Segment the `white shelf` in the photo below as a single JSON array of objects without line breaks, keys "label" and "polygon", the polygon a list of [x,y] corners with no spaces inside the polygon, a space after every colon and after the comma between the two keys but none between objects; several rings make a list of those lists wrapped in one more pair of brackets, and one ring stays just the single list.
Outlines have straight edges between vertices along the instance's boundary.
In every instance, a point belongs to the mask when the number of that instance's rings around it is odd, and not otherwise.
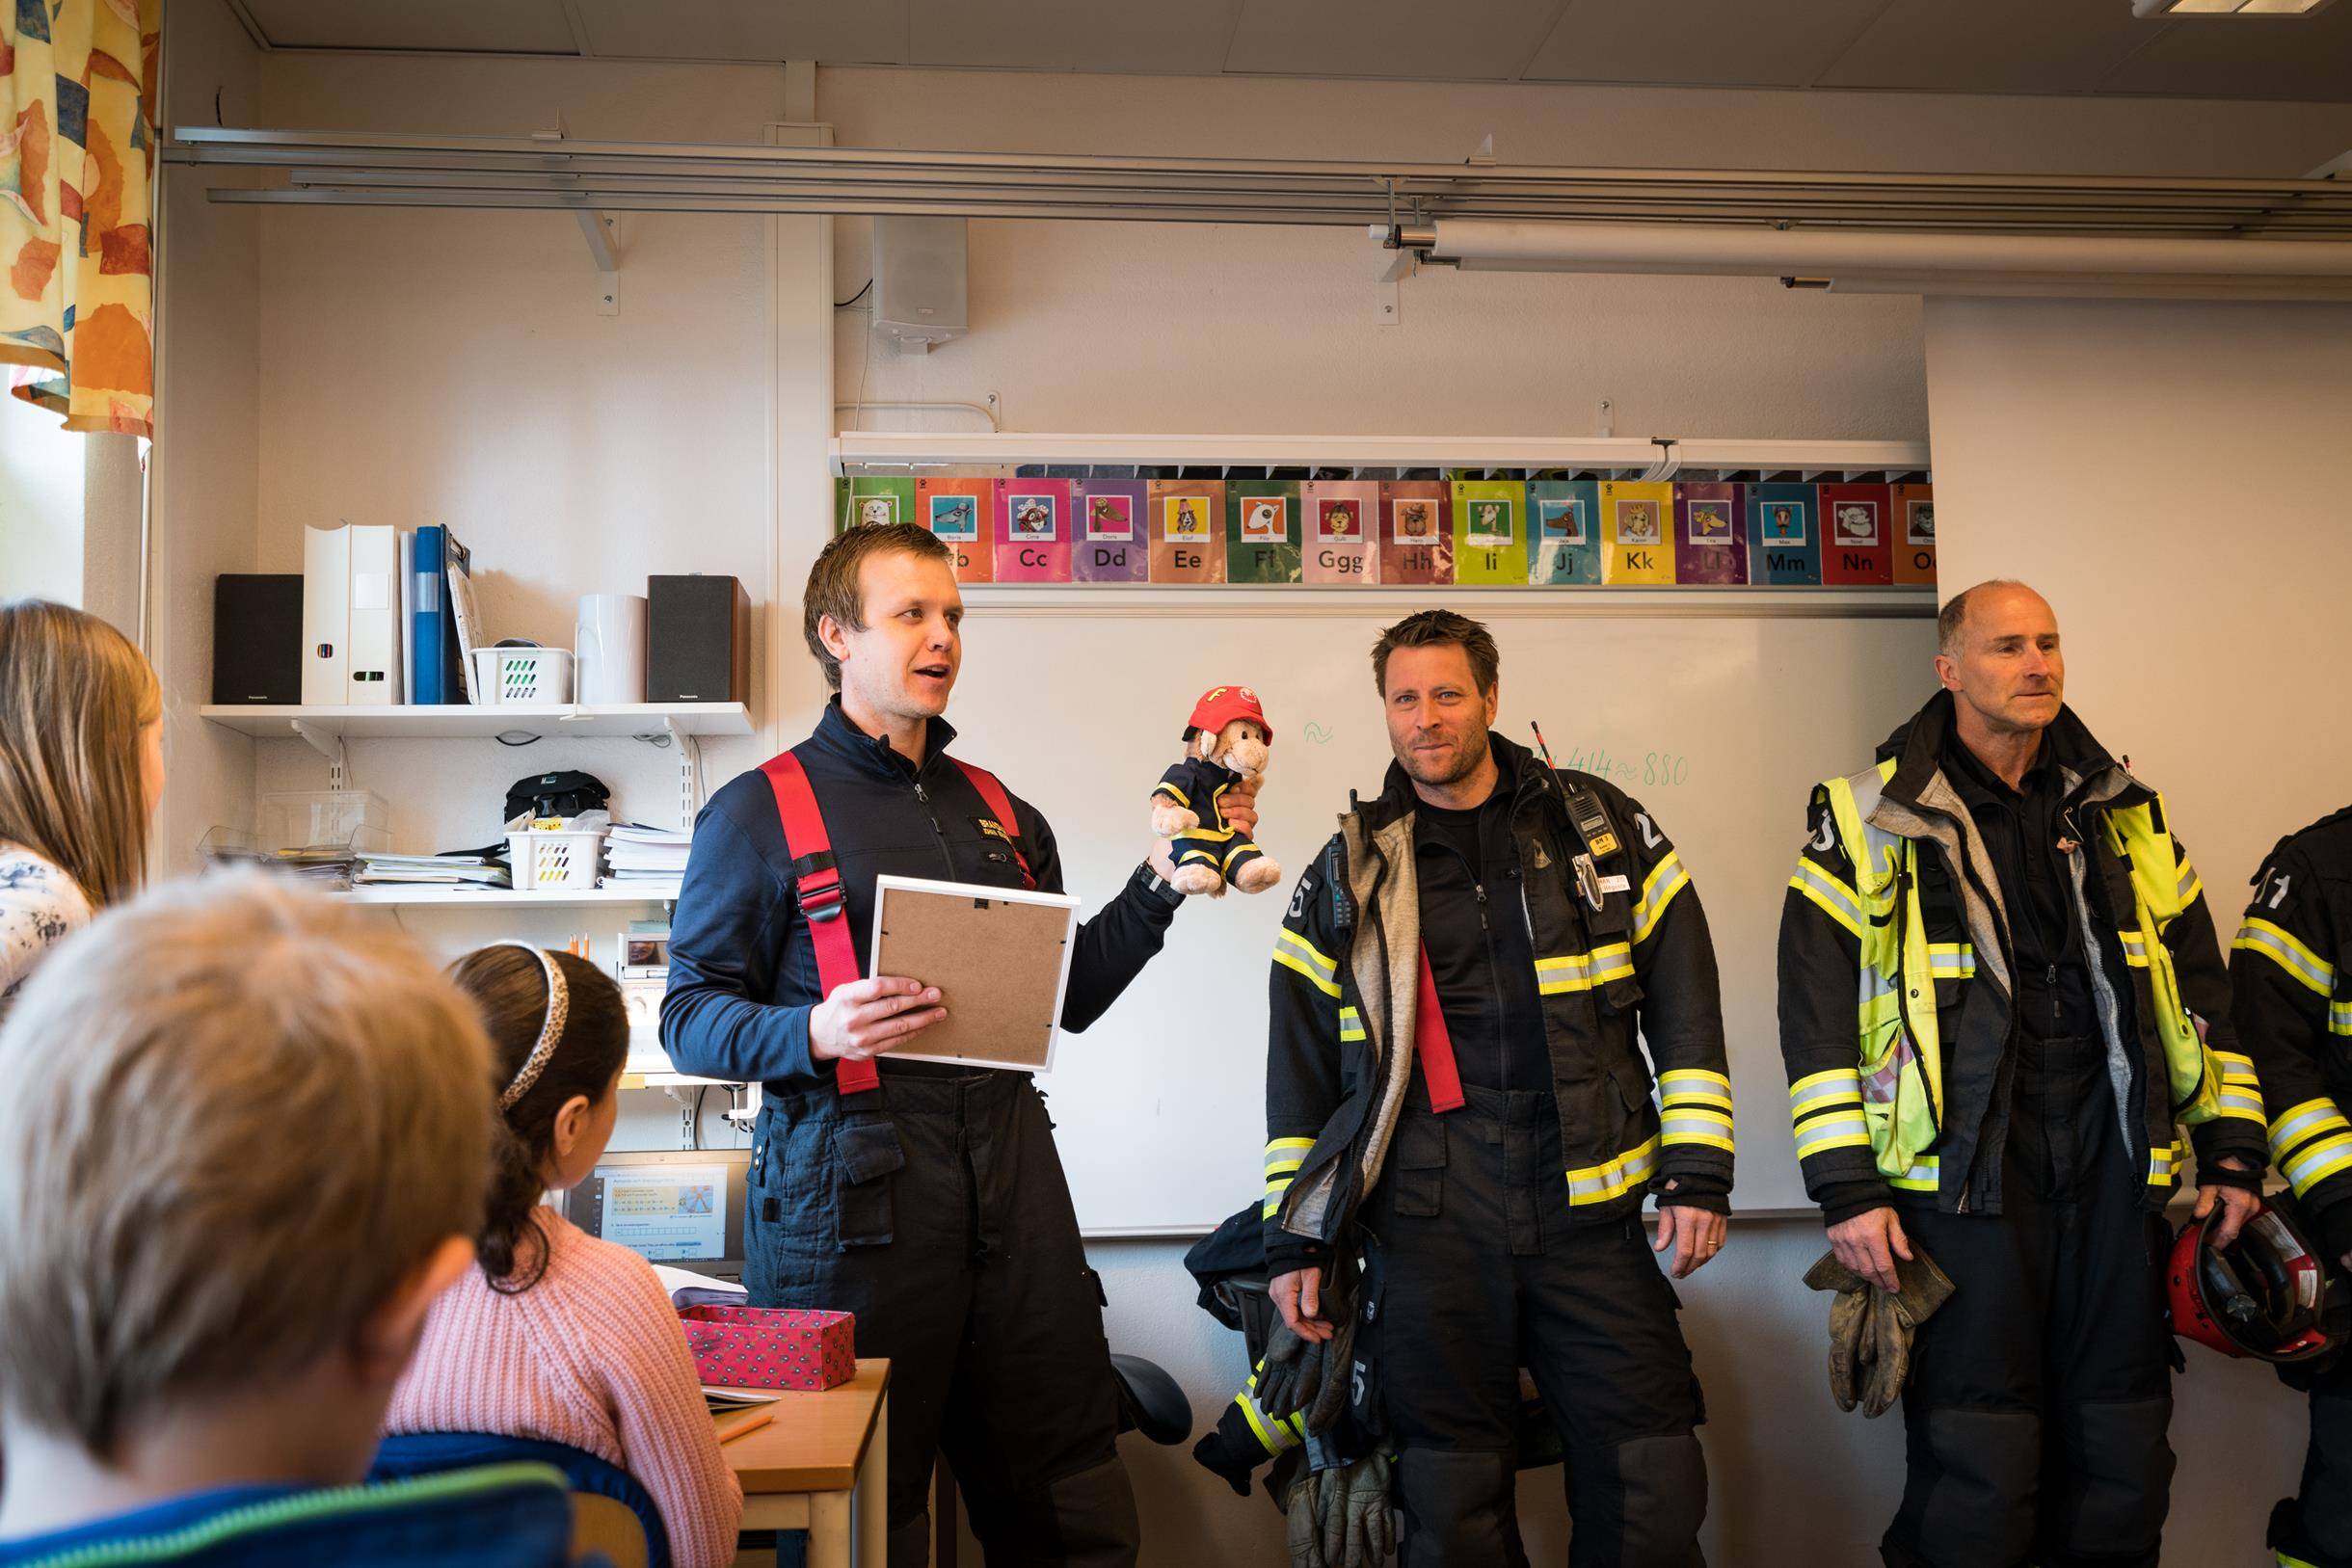
[{"label": "white shelf", "polygon": [[1835,472],[1921,471],[1931,466],[1927,443],[1906,441],[1687,439],[1663,447],[1648,438],[1427,437],[1185,435],[1005,432],[843,432],[831,444],[833,469],[1049,465],[1393,467],[1584,467],[1644,470],[1670,453],[1681,469],[1749,469]]},{"label": "white shelf", "polygon": [[583,738],[621,737],[667,733],[682,735],[749,735],[754,730],[746,704],[535,704],[261,705],[205,704],[199,709],[201,717],[240,732],[263,738],[296,738],[298,723],[321,736],[354,738],[489,737],[517,732]]},{"label": "white shelf", "polygon": [[348,902],[370,905],[457,907],[506,907],[521,906],[553,908],[605,904],[651,905],[674,902],[678,894],[675,887],[641,890],[634,888],[602,888],[548,892],[504,888],[468,888],[445,885],[390,885],[361,886],[335,895]]}]

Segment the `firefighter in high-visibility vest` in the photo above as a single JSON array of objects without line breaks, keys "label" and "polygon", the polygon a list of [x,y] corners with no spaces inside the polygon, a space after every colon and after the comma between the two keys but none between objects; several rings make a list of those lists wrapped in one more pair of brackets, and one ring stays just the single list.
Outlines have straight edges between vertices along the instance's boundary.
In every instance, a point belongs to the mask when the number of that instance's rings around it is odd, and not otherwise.
[{"label": "firefighter in high-visibility vest", "polygon": [[[2232,1011],[2240,1041],[2260,1074],[2273,1159],[2289,1184],[2305,1231],[2321,1251],[2336,1292],[2352,1292],[2352,808],[2344,809],[2284,839],[2271,851],[2254,880],[2255,892],[2232,947]],[[2339,1351],[2323,1361],[2281,1367],[2281,1378],[2310,1395],[2311,1434],[2299,1496],[2277,1504],[2268,1537],[2280,1564],[2302,1568],[2352,1568],[2352,1356]]]},{"label": "firefighter in high-visibility vest", "polygon": [[1938,694],[1883,743],[1876,765],[1813,789],[1807,841],[1786,896],[1780,940],[1780,1023],[1797,1151],[1840,1262],[1892,1291],[1896,1261],[1925,1251],[1957,1289],[1918,1332],[1904,1397],[1908,1469],[1904,1497],[1881,1548],[1891,1568],[1990,1568],[2030,1561],[2046,1568],[2153,1568],[2169,1499],[2170,1374],[2162,1280],[2165,1202],[2178,1184],[2185,1130],[2198,1155],[2201,1215],[2225,1204],[2224,1241],[2252,1209],[2265,1157],[2262,1103],[2252,1063],[2233,1045],[2226,973],[2198,880],[2156,794],[2115,759],[2063,702],[2064,664],[2054,611],[2023,584],[1991,581],[1953,598],[1938,620]]},{"label": "firefighter in high-visibility vest", "polygon": [[[1040,813],[948,749],[956,734],[942,715],[959,669],[962,604],[945,545],[920,525],[858,525],[831,541],[810,571],[803,632],[837,693],[809,739],[717,790],[700,816],[673,920],[662,1042],[682,1071],[763,1085],[744,1228],[745,1281],[754,1305],[846,1309],[856,1314],[858,1352],[893,1362],[887,1508],[891,1568],[919,1568],[929,1556],[928,1495],[936,1451],[948,1453],[977,1536],[992,1560],[1123,1568],[1137,1558],[1137,1522],[1131,1485],[1115,1450],[1119,1396],[1103,1330],[1101,1286],[1088,1266],[1044,1104],[1028,1074],[889,1058],[943,1015],[939,993],[909,977],[870,975],[875,877],[882,873],[1061,891],[1056,840]],[[1080,1030],[1101,1016],[1160,948],[1181,899],[1163,852],[1077,931],[1060,1026]],[[1225,817],[1245,831],[1255,814],[1238,791],[1223,801]]]}]

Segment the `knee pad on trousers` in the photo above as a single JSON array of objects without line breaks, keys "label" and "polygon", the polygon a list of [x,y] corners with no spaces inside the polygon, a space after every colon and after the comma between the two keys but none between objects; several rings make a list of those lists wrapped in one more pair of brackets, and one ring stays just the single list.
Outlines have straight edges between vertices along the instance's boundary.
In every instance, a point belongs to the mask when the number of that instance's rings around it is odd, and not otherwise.
[{"label": "knee pad on trousers", "polygon": [[1056,1565],[1064,1568],[1134,1568],[1139,1550],[1139,1525],[1132,1485],[1121,1460],[1115,1456],[1022,1494],[994,1493],[977,1487],[966,1490],[965,1501],[973,1531],[992,1568],[1023,1564]]},{"label": "knee pad on trousers", "polygon": [[1896,1528],[1908,1537],[1899,1543],[1912,1559],[1940,1568],[1969,1568],[2024,1561],[2033,1544],[2043,1436],[2040,1419],[2031,1413],[1946,1410],[1929,1410],[1913,1444],[1923,1439],[1928,1452],[1911,1456],[1909,1486],[1923,1493],[1915,1499],[1908,1495]]},{"label": "knee pad on trousers", "polygon": [[1406,1447],[1396,1464],[1397,1491],[1404,1518],[1401,1559],[1405,1568],[1435,1568],[1451,1564],[1525,1564],[1515,1521],[1515,1454],[1502,1450],[1449,1450]]},{"label": "knee pad on trousers", "polygon": [[2051,1520],[2053,1538],[2045,1554],[2060,1568],[2071,1558],[2104,1564],[2155,1560],[2169,1503],[2169,1489],[2176,1462],[2166,1435],[2173,1408],[2169,1396],[2154,1399],[2080,1405],[2071,1415],[2073,1442],[2066,1459],[2073,1483],[2064,1518]]},{"label": "knee pad on trousers", "polygon": [[1597,1449],[1580,1448],[1569,1453],[1567,1490],[1573,1530],[1570,1556],[1573,1568],[1696,1568],[1701,1561],[1696,1540],[1707,1507],[1707,1479],[1704,1457],[1696,1435],[1681,1433],[1646,1437]]}]

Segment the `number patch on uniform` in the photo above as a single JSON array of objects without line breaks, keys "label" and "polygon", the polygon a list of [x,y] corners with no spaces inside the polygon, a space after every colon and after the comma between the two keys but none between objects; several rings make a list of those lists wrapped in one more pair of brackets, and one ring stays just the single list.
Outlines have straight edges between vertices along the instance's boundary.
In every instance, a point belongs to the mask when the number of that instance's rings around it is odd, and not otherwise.
[{"label": "number patch on uniform", "polygon": [[1665,841],[1647,813],[1637,812],[1635,819],[1646,847],[1655,849]]}]

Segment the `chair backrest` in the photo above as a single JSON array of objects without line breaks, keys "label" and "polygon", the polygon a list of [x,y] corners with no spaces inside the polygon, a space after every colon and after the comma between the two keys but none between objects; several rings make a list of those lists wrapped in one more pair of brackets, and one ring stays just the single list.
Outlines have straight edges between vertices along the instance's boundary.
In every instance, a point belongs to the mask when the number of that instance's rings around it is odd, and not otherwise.
[{"label": "chair backrest", "polygon": [[370,1480],[388,1480],[510,1460],[534,1460],[552,1465],[566,1475],[574,1496],[574,1556],[593,1550],[610,1560],[614,1568],[672,1568],[666,1525],[649,1491],[631,1474],[593,1453],[563,1444],[491,1433],[437,1432],[393,1435],[383,1440],[370,1471]]}]

